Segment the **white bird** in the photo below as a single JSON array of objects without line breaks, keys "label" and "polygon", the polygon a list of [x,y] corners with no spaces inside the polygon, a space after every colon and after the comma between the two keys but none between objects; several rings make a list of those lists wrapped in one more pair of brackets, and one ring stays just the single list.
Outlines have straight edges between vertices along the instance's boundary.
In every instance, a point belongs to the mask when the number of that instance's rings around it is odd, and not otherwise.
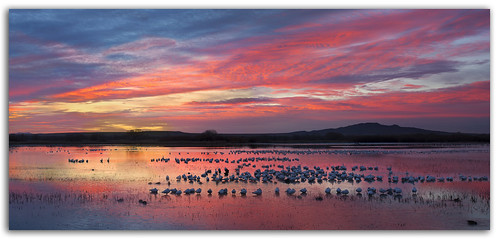
[{"label": "white bird", "polygon": [[219,190],[218,194],[222,195],[226,195],[227,193],[227,189],[222,189],[220,190]]}]

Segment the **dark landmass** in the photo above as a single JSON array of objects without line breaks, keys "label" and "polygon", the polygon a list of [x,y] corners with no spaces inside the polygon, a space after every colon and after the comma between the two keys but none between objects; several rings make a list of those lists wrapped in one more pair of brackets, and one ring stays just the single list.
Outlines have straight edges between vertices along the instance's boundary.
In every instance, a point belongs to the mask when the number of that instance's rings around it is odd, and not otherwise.
[{"label": "dark landmass", "polygon": [[208,130],[202,133],[188,133],[177,131],[150,131],[110,132],[74,133],[33,134],[27,133],[9,134],[9,145],[45,144],[66,145],[95,144],[129,144],[175,146],[229,146],[265,144],[317,143],[416,143],[451,142],[490,143],[490,134],[452,133],[448,132],[424,130],[418,128],[382,125],[377,123],[362,123],[344,127],[310,131],[301,131],[286,133],[242,134],[219,134],[213,130]]}]

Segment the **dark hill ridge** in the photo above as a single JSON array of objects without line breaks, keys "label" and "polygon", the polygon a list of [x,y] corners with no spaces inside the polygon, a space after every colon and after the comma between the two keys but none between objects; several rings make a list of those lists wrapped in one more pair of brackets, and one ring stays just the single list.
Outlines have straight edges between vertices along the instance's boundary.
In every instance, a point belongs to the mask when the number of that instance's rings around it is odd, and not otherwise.
[{"label": "dark hill ridge", "polygon": [[361,143],[370,142],[374,143],[387,142],[455,142],[490,142],[490,134],[469,134],[434,131],[410,127],[401,127],[397,125],[382,125],[378,123],[362,123],[343,127],[310,131],[301,131],[286,133],[238,134],[219,134],[213,130],[208,130],[203,133],[186,133],[178,131],[174,131],[96,132],[68,133],[33,134],[9,134],[9,144],[131,144],[163,145],[178,146],[224,146],[267,143]]},{"label": "dark hill ridge", "polygon": [[325,134],[333,132],[335,133],[339,133],[345,136],[351,136],[372,135],[380,135],[384,136],[391,135],[398,135],[421,134],[449,134],[448,132],[436,131],[427,130],[418,128],[410,127],[401,127],[397,125],[392,125],[390,126],[377,123],[361,123],[357,124],[344,127],[340,127],[335,129],[327,129],[321,130],[311,131],[311,133]]}]

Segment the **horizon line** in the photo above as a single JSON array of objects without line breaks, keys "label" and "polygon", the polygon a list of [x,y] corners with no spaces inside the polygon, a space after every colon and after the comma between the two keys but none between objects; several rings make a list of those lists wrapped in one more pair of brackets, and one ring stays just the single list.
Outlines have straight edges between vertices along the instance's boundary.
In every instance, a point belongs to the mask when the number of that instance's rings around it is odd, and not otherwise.
[{"label": "horizon line", "polygon": [[383,124],[376,122],[364,122],[362,123],[357,123],[344,126],[324,128],[319,129],[307,130],[299,130],[284,132],[253,132],[249,133],[235,132],[229,133],[219,132],[215,129],[207,129],[202,132],[191,132],[176,130],[152,130],[142,129],[138,128],[129,130],[121,131],[77,131],[55,132],[41,132],[37,133],[25,132],[21,132],[9,133],[9,135],[16,134],[68,134],[75,133],[73,134],[82,133],[80,134],[89,133],[127,133],[134,132],[138,133],[145,132],[176,132],[190,134],[200,134],[204,133],[208,131],[214,131],[218,134],[242,134],[240,135],[249,134],[284,134],[302,132],[308,132],[319,131],[323,130],[336,129],[353,126],[365,124],[377,124],[381,126],[397,126],[403,128],[413,128],[423,130],[440,132],[449,133],[477,134],[490,134],[490,129],[487,133],[481,132],[468,132],[454,131],[456,132],[439,130],[421,128],[413,126],[402,126],[398,124]]}]

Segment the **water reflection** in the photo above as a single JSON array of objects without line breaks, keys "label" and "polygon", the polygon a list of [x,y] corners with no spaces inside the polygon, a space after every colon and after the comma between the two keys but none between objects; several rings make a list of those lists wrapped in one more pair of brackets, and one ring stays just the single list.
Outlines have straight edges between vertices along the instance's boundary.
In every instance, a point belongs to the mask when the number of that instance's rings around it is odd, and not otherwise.
[{"label": "water reflection", "polygon": [[[229,148],[182,148],[115,146],[83,147],[17,147],[9,149],[9,220],[11,229],[249,229],[484,229],[489,228],[489,217],[490,183],[486,181],[458,181],[459,175],[490,176],[489,145],[452,148],[398,148],[302,149],[278,148],[269,149]],[[205,177],[192,181],[174,179],[180,175],[201,175],[209,170],[229,171],[228,175],[234,174],[243,163],[240,171],[252,174],[257,170],[281,170],[292,166],[329,168],[340,165],[352,173],[352,167],[364,165],[367,170],[358,173],[384,176],[384,181],[360,182],[334,181],[286,183],[275,180],[267,182],[254,182],[232,181],[224,182],[207,181]],[[414,183],[390,183],[387,179],[390,166],[394,176],[416,175],[455,178],[455,182]],[[399,188],[404,192],[400,195],[382,195],[378,192],[372,196],[367,195],[367,187],[382,188]],[[160,192],[167,188],[186,189],[202,189],[200,194],[165,195]],[[336,195],[336,188],[348,189],[349,195]],[[296,193],[290,196],[284,192],[288,188],[296,189]],[[70,163],[68,159],[84,159],[84,163]],[[470,228],[466,220],[473,220],[479,223]],[[219,189],[228,189],[227,195],[218,195]],[[153,187],[160,191],[156,195],[148,192]],[[237,161],[249,158],[263,159],[246,162]],[[259,188],[263,191],[260,195],[251,194]],[[359,187],[363,189],[361,194],[356,194],[355,190]],[[417,194],[411,194],[412,187],[417,187]],[[332,189],[331,195],[324,192],[327,187]],[[240,193],[243,188],[248,190],[247,196]],[[67,223],[79,218],[79,224]],[[154,159],[171,158],[168,162]],[[304,195],[299,192],[304,188],[308,191]],[[275,187],[280,188],[280,194],[275,193]],[[211,196],[206,192],[210,189],[214,190]],[[275,160],[287,157],[289,161]]]}]

